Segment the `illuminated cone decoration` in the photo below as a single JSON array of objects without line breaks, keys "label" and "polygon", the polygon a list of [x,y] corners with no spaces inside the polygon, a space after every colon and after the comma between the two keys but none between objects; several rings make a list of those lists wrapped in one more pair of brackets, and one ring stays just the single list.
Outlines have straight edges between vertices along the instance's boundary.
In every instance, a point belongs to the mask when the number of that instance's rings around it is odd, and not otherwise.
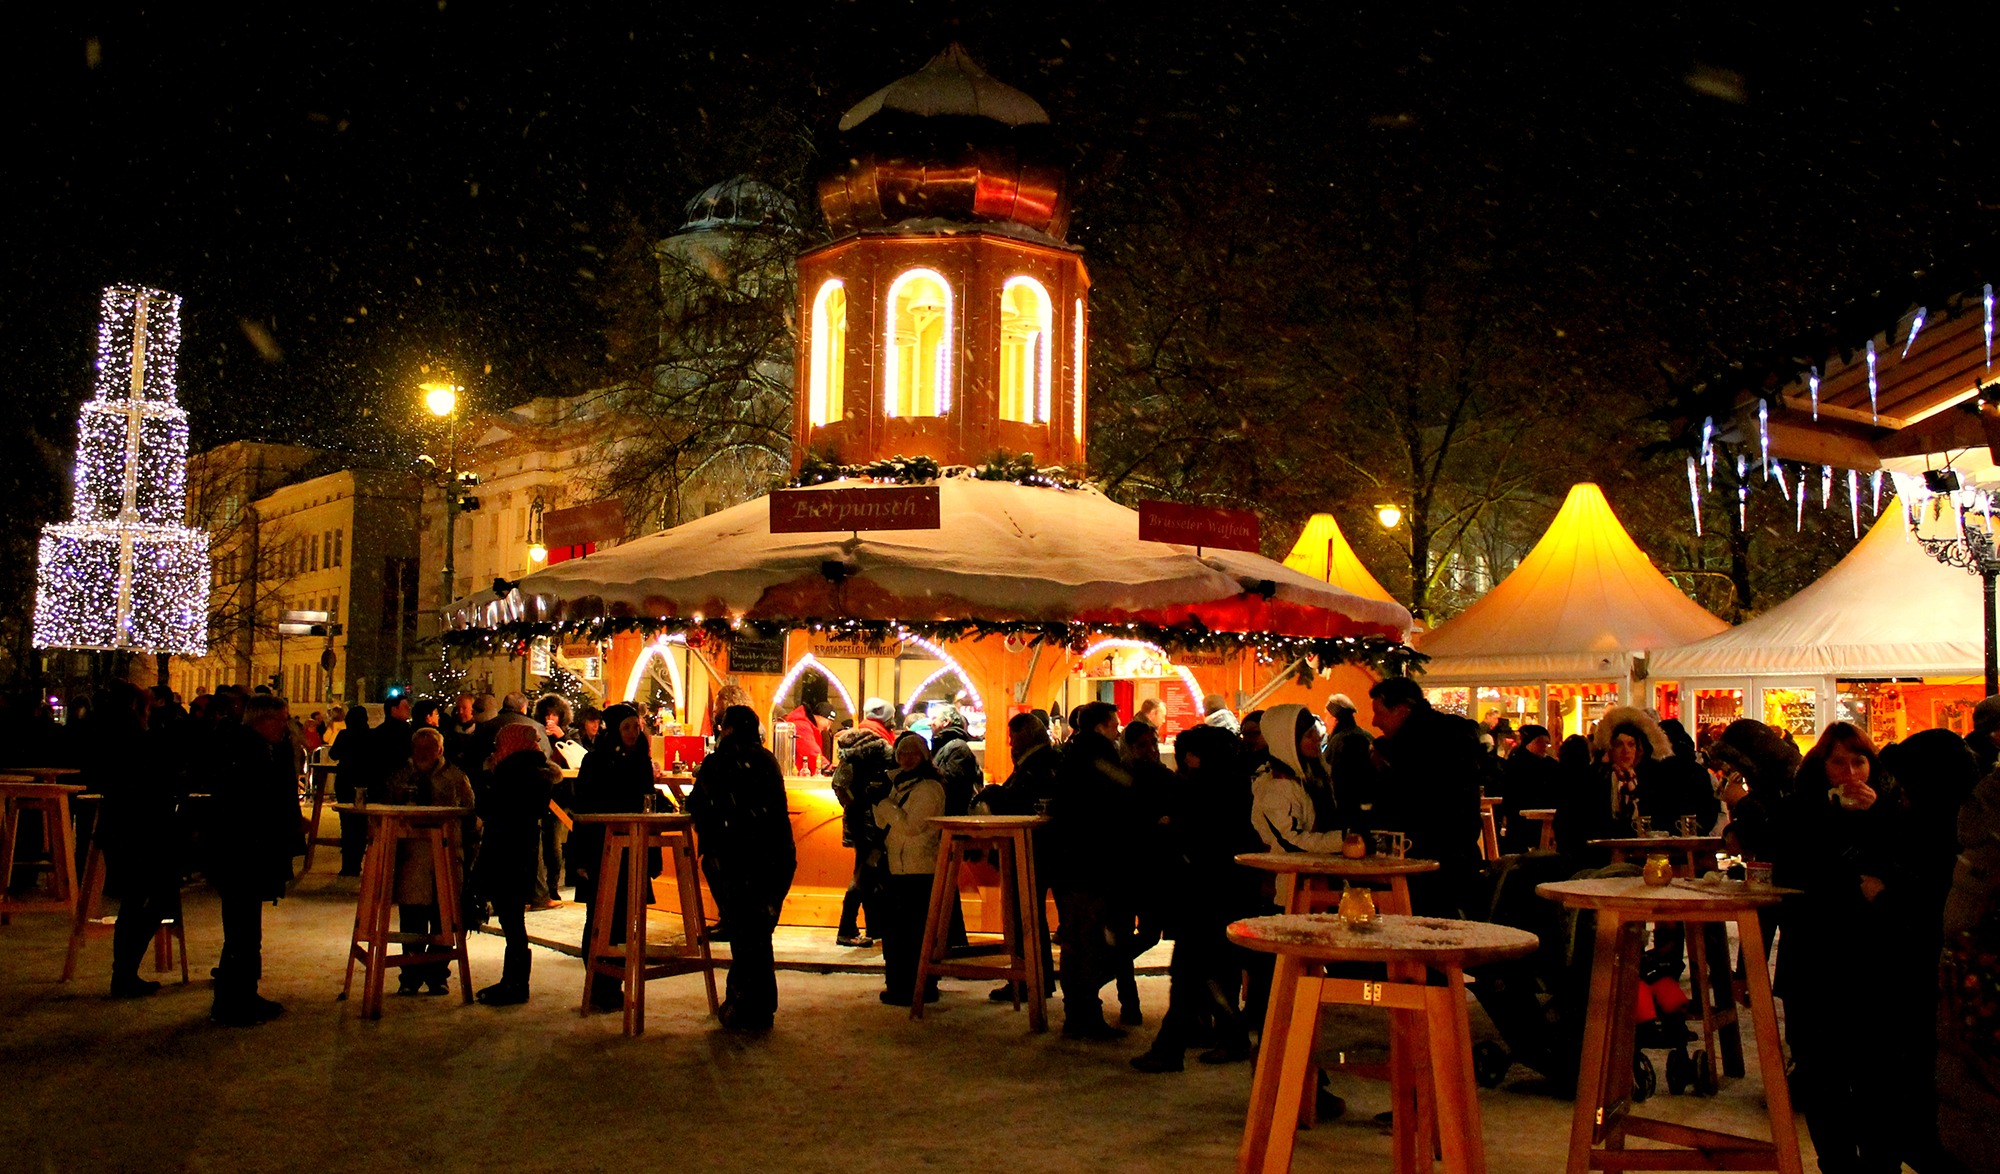
[{"label": "illuminated cone decoration", "polygon": [[36,647],[201,655],[206,649],[207,599],[210,571],[207,533],[186,526],[187,414],[177,404],[176,381],[181,298],[166,292],[134,286],[112,286],[102,293],[94,396],[80,411],[72,520],[46,526],[41,539],[34,637]]}]

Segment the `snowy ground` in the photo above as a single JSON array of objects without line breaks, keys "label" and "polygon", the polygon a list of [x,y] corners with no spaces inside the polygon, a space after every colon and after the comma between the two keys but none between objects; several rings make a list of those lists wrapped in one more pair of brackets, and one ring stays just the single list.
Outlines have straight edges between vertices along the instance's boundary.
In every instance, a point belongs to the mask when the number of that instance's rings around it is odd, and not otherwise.
[{"label": "snowy ground", "polygon": [[[946,996],[921,1023],[877,1002],[878,974],[781,970],[778,1027],[765,1037],[732,1037],[707,1018],[697,976],[652,983],[645,1036],[622,1038],[616,1015],[580,1017],[581,964],[569,955],[537,947],[531,1003],[494,1010],[448,998],[388,998],[382,1020],[365,1022],[339,994],[356,882],[315,872],[294,897],[266,913],[266,994],[287,1004],[287,1015],[258,1029],[224,1029],[209,1024],[207,971],[220,948],[216,904],[207,890],[190,890],[187,915],[196,982],[135,1003],[106,999],[109,938],[91,940],[77,981],[58,985],[67,930],[55,917],[20,917],[0,932],[0,1165],[5,1171],[383,1169],[553,1171],[663,1167],[698,1170],[895,1171],[915,1169],[1222,1170],[1232,1166],[1251,1078],[1247,1063],[1146,1077],[1126,1065],[1150,1038],[1166,1000],[1165,977],[1141,978],[1148,1023],[1123,1042],[1089,1045],[1028,1033],[1025,1013],[986,1003],[987,983],[946,981]],[[1507,1086],[1481,1095],[1491,1171],[1560,1170],[1571,1110],[1519,1067]],[[1351,1108],[1345,1119],[1300,1135],[1299,1170],[1389,1171],[1388,1136],[1371,1118],[1387,1107],[1384,1085],[1336,1075]],[[1715,1099],[1657,1095],[1647,1112],[1762,1136],[1762,1092],[1755,1077],[1729,1082]],[[1329,1012],[1321,1043],[1327,1053],[1381,1048],[1380,1016],[1358,1010]],[[498,977],[500,939],[476,934],[470,946],[476,983]],[[1492,1035],[1474,1006],[1474,1035]]]}]

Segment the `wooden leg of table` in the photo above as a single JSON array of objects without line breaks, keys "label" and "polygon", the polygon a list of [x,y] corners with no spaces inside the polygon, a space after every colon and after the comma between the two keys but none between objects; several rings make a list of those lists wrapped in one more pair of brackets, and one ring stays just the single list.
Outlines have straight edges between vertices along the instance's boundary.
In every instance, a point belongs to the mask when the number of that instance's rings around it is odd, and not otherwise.
[{"label": "wooden leg of table", "polygon": [[628,1035],[642,1034],[644,1030],[647,953],[648,894],[646,889],[649,879],[646,865],[648,836],[639,828],[632,837],[627,858],[627,918],[625,952],[626,964],[625,1030]]},{"label": "wooden leg of table", "polygon": [[398,841],[392,821],[386,821],[378,840],[371,841],[369,849],[374,858],[374,874],[363,882],[370,894],[370,916],[368,960],[364,975],[363,1014],[366,1018],[379,1018],[381,1014],[389,953],[390,918],[394,883],[394,862]]},{"label": "wooden leg of table", "polygon": [[[1296,991],[1304,971],[1304,963],[1294,955],[1278,954],[1276,959],[1255,1068],[1245,1131],[1239,1147],[1238,1174],[1252,1174],[1263,1169],[1273,1119],[1278,1115],[1278,1078],[1285,1059],[1287,1034],[1290,1027]],[[1285,1109],[1283,1115],[1289,1128],[1296,1105]]]},{"label": "wooden leg of table", "polygon": [[1411,915],[1412,910],[1407,878],[1402,875],[1395,875],[1390,878],[1387,896],[1383,903],[1382,912],[1393,915]]},{"label": "wooden leg of table", "polygon": [[1482,807],[1481,836],[1483,855],[1487,861],[1497,862],[1500,858],[1498,831],[1494,815],[1491,809]]},{"label": "wooden leg of table", "polygon": [[1595,915],[1593,962],[1577,1084],[1574,1097],[1572,1127],[1567,1167],[1568,1174],[1589,1174],[1591,1154],[1604,1098],[1607,1056],[1611,1027],[1619,1019],[1612,1001],[1616,983],[1623,926],[1615,910],[1598,910]]},{"label": "wooden leg of table", "polygon": [[474,999],[470,975],[468,937],[463,916],[462,889],[459,877],[463,858],[459,829],[454,825],[445,838],[446,858],[438,889],[440,927],[450,937],[457,966],[463,1004],[470,1005]]},{"label": "wooden leg of table", "polygon": [[1010,838],[996,838],[988,842],[1000,880],[997,892],[1001,906],[1001,927],[1002,943],[1010,969],[1017,973],[1009,979],[1009,989],[1013,996],[1014,1009],[1020,1009],[1020,984],[1025,981],[1026,968],[1021,946],[1023,936],[1019,928],[1019,887],[1017,881],[1017,840]]},{"label": "wooden leg of table", "polygon": [[1708,939],[1704,941],[1704,955],[1710,960],[1708,989],[1717,1024],[1715,1048],[1720,1051],[1719,1068],[1722,1075],[1741,1079],[1746,1073],[1733,972],[1728,946],[1726,924],[1710,922],[1702,927]]},{"label": "wooden leg of table", "polygon": [[1299,874],[1288,872],[1278,874],[1276,881],[1276,896],[1279,907],[1288,914],[1310,912],[1309,908],[1303,903],[1309,900],[1310,888],[1302,882]]},{"label": "wooden leg of table", "polygon": [[1752,1017],[1778,1171],[1782,1174],[1803,1174],[1785,1069],[1784,1055],[1778,1032],[1766,957],[1757,913],[1753,910],[1738,914],[1737,923],[1749,994],[1749,1010]]},{"label": "wooden leg of table", "polygon": [[1039,880],[1035,872],[1031,834],[1024,829],[1015,841],[1015,871],[1020,922],[1025,958],[1026,982],[1031,1031],[1042,1032],[1047,1030],[1047,987],[1050,977],[1044,970],[1044,951],[1048,933],[1042,904]]},{"label": "wooden leg of table", "polygon": [[20,815],[19,805],[11,800],[0,800],[0,925],[10,924],[6,909],[12,884]]},{"label": "wooden leg of table", "polygon": [[1293,996],[1289,1023],[1284,1044],[1284,1061],[1277,1074],[1276,1101],[1279,1110],[1271,1115],[1261,1169],[1263,1174],[1289,1174],[1296,1140],[1296,1129],[1292,1114],[1286,1107],[1301,1104],[1312,1093],[1311,1076],[1315,1069],[1310,1062],[1315,1048],[1323,979],[1316,975],[1304,975],[1298,981]]},{"label": "wooden leg of table", "polygon": [[341,997],[342,1001],[347,999],[351,991],[356,961],[362,962],[363,978],[363,1001],[365,1007],[368,982],[368,972],[376,945],[371,939],[374,922],[374,911],[372,905],[375,872],[378,862],[375,856],[364,851],[364,855],[355,915],[350,941],[350,948]]},{"label": "wooden leg of table", "polygon": [[617,864],[619,857],[613,830],[607,826],[594,881],[593,897],[589,915],[590,932],[584,946],[585,971],[580,1011],[587,1016],[591,1011],[594,980],[599,974],[603,956],[609,952],[610,936],[609,920],[615,912]]},{"label": "wooden leg of table", "polygon": [[98,915],[103,895],[105,863],[101,849],[94,841],[86,858],[81,897],[78,901],[61,980],[66,982],[72,979],[80,953],[92,921]]},{"label": "wooden leg of table", "polygon": [[1447,1174],[1485,1174],[1485,1160],[1479,1103],[1472,1070],[1469,1041],[1469,1024],[1462,970],[1448,969],[1448,985],[1425,987],[1427,1037],[1430,1045],[1431,1074],[1437,1100],[1438,1137]]},{"label": "wooden leg of table", "polygon": [[58,899],[74,904],[78,896],[78,885],[74,828],[70,818],[67,794],[60,794],[54,803],[45,809],[46,842],[52,853],[52,887],[61,890],[56,895]]},{"label": "wooden leg of table", "polygon": [[673,838],[685,940],[688,948],[700,958],[710,1015],[717,1014],[718,1002],[713,959],[707,931],[704,905],[699,886],[699,874],[693,838],[684,831]]},{"label": "wooden leg of table", "polygon": [[948,937],[949,915],[952,899],[956,893],[956,866],[959,855],[959,841],[948,832],[941,836],[924,930],[917,962],[911,1001],[910,1018],[921,1019],[925,1008],[925,997],[931,964],[941,958]]},{"label": "wooden leg of table", "polygon": [[1696,1003],[1701,1019],[1702,1045],[1712,1065],[1720,1070],[1717,1034],[1718,1011],[1715,1005],[1706,956],[1706,944],[1704,939],[1705,923],[1683,923],[1682,929]]},{"label": "wooden leg of table", "polygon": [[1620,1018],[1614,1019],[1607,1049],[1604,1094],[1600,1102],[1605,1108],[1599,1138],[1604,1149],[1623,1150],[1625,1143],[1625,1119],[1632,1103],[1636,1041],[1635,1017],[1639,983],[1639,969],[1646,945],[1646,924],[1642,922],[1624,922],[1621,931],[1611,1006]]},{"label": "wooden leg of table", "polygon": [[1390,1076],[1393,1167],[1395,1174],[1426,1174],[1433,1166],[1431,1141],[1434,1118],[1434,1093],[1426,1074],[1429,1065],[1425,1023],[1420,1012],[1406,1009],[1389,1010],[1390,1044]]}]

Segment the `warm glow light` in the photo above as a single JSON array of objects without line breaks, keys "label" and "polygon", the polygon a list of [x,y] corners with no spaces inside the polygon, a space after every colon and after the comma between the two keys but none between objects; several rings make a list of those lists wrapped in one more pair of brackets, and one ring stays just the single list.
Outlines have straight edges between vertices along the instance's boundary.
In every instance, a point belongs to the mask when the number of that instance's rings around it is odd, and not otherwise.
[{"label": "warm glow light", "polygon": [[884,399],[886,416],[940,416],[948,414],[951,402],[952,288],[942,275],[930,269],[912,269],[898,276],[888,290],[884,332]]},{"label": "warm glow light", "polygon": [[1132,639],[1103,639],[1088,647],[1081,655],[1082,660],[1087,661],[1096,654],[1111,649],[1127,649],[1151,652],[1157,655],[1175,671],[1192,698],[1195,711],[1198,715],[1205,715],[1202,691],[1191,670],[1183,666],[1173,664],[1170,657],[1163,648],[1149,642]]},{"label": "warm glow light", "polygon": [[1393,529],[1399,525],[1403,515],[1399,507],[1393,504],[1384,504],[1378,506],[1376,511],[1379,522],[1384,528]]},{"label": "warm glow light", "polygon": [[456,407],[459,388],[449,383],[426,383],[419,386],[424,393],[425,405],[432,414],[441,418],[451,415]]},{"label": "warm glow light", "polygon": [[[921,648],[943,663],[945,669],[956,674],[970,698],[972,708],[984,713],[986,709],[983,700],[971,676],[958,661],[936,643],[901,630],[898,635],[905,642]],[[916,698],[912,693],[911,701]]]},{"label": "warm glow light", "polygon": [[809,669],[818,673],[830,683],[850,716],[858,719],[860,715],[854,704],[852,697],[838,677],[811,654],[807,652],[796,662],[780,683],[773,696],[773,707],[769,716],[774,727],[780,718],[776,708],[790,692],[804,672]]},{"label": "warm glow light", "polygon": [[629,675],[624,693],[624,701],[636,703],[640,686],[644,683],[648,663],[656,657],[665,665],[674,698],[674,709],[678,717],[684,718],[688,712],[688,702],[679,666],[670,654],[670,644],[677,642],[668,637],[662,637],[645,647],[636,659]]},{"label": "warm glow light", "polygon": [[847,297],[843,283],[838,279],[825,282],[815,296],[811,317],[810,332],[808,407],[810,426],[817,427],[840,421],[844,414],[844,362],[846,353]]},{"label": "warm glow light", "polygon": [[1084,440],[1084,400],[1085,344],[1084,300],[1080,297],[1075,300],[1073,324],[1072,388],[1074,436],[1080,451]]},{"label": "warm glow light", "polygon": [[1047,293],[1038,280],[1018,275],[1005,281],[1001,297],[1000,415],[1003,420],[1045,424],[1051,417],[1053,308]]},{"label": "warm glow light", "polygon": [[528,556],[531,562],[537,564],[545,563],[548,557],[547,547],[540,543],[536,543],[531,545],[528,551]]}]

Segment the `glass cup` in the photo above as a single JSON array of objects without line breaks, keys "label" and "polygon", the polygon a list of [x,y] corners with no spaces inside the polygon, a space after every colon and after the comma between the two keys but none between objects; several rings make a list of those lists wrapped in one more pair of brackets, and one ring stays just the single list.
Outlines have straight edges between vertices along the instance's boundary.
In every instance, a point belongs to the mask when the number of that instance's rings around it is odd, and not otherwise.
[{"label": "glass cup", "polygon": [[1770,862],[1745,861],[1745,888],[1756,890],[1766,890],[1772,887],[1773,866]]},{"label": "glass cup", "polygon": [[1686,837],[1694,837],[1700,834],[1698,817],[1691,815],[1686,815],[1679,818],[1676,823],[1676,831],[1679,836]]}]

